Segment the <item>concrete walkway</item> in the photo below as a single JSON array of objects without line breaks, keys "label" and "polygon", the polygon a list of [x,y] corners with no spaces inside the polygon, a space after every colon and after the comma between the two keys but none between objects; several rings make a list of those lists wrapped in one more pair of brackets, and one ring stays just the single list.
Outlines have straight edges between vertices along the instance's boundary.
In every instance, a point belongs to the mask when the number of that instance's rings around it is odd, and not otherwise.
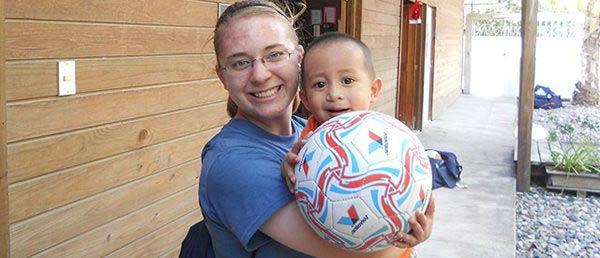
[{"label": "concrete walkway", "polygon": [[515,251],[515,179],[513,159],[514,138],[513,131],[516,125],[517,103],[515,98],[487,98],[467,96],[461,96],[454,104],[439,117],[428,124],[419,136],[426,148],[448,150],[456,153],[463,166],[462,183],[469,187],[465,189],[457,189],[439,188],[434,191],[436,210],[433,232],[429,240],[417,246],[418,258],[437,257],[514,257]]}]

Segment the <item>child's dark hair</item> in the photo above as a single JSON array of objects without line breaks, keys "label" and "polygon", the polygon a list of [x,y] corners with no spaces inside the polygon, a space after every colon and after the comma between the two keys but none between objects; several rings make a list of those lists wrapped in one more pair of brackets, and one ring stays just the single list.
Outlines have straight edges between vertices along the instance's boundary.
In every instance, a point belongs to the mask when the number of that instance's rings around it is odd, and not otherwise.
[{"label": "child's dark hair", "polygon": [[304,57],[301,68],[302,80],[304,80],[305,68],[305,62],[310,53],[312,49],[317,47],[340,42],[350,42],[356,44],[360,48],[363,55],[364,64],[370,78],[373,79],[375,78],[375,72],[374,68],[370,49],[361,41],[358,39],[346,34],[337,32],[332,32],[330,33],[323,34],[312,41],[305,50]]}]

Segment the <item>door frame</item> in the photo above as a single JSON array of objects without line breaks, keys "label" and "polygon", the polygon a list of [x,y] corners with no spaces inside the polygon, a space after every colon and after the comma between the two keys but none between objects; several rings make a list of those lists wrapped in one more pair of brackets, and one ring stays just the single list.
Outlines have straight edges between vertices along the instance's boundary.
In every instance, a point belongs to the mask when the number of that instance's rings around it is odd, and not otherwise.
[{"label": "door frame", "polygon": [[[422,19],[424,23],[422,27],[422,55],[422,60],[423,66],[420,70],[421,83],[422,87],[418,87],[418,93],[416,102],[418,106],[417,112],[416,125],[416,130],[422,130],[426,123],[423,118],[424,108],[427,108],[427,120],[429,121],[433,119],[432,112],[433,114],[433,96],[434,82],[435,62],[436,22],[437,12],[437,8],[432,5],[424,4],[423,15]],[[429,53],[429,60],[425,60],[425,53],[428,40],[430,40]],[[425,87],[428,87],[427,107],[425,107],[424,102],[425,98],[424,93]],[[425,74],[424,68],[427,62],[429,63],[429,74]],[[427,30],[428,26],[431,26],[431,34],[429,39],[427,37]],[[424,85],[424,77],[428,77],[428,85]],[[429,15],[427,11],[430,7],[432,17],[428,17]],[[430,20],[432,24],[428,24]]]},{"label": "door frame", "polygon": [[421,24],[419,24],[416,41],[416,52],[415,56],[416,58],[415,79],[415,92],[413,114],[413,125],[412,129],[418,130],[422,130],[423,124],[423,113],[424,97],[425,61],[426,34],[427,24],[426,25],[427,20],[427,4],[422,2],[421,15]]},{"label": "door frame", "polygon": [[362,0],[340,0],[341,11],[340,12],[340,23],[338,29],[338,31],[345,33],[359,39],[361,38],[361,33],[362,11]]}]

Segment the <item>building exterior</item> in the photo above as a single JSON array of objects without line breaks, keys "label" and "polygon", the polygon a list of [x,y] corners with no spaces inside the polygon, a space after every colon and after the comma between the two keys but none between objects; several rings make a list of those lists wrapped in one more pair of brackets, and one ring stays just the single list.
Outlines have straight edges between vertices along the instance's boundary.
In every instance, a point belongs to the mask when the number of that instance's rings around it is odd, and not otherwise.
[{"label": "building exterior", "polygon": [[[0,110],[6,121],[0,129],[2,157],[0,176],[0,240],[11,239],[0,243],[1,256],[21,257],[39,254],[49,256],[177,256],[181,242],[189,226],[202,219],[197,200],[201,148],[228,120],[225,110],[226,93],[213,70],[215,58],[210,38],[217,18],[218,3],[211,0],[115,1],[45,0],[0,0],[0,31],[4,32],[0,46]],[[355,2],[359,8],[360,38],[373,50],[376,72],[384,81],[383,94],[375,105],[376,110],[393,115],[398,113],[399,101],[401,0],[364,0]],[[435,44],[431,111],[433,119],[460,95],[463,21],[463,0],[429,0],[424,2],[436,9]],[[58,80],[76,81],[76,95],[58,96]],[[58,62],[75,60],[75,75],[58,76]]]}]

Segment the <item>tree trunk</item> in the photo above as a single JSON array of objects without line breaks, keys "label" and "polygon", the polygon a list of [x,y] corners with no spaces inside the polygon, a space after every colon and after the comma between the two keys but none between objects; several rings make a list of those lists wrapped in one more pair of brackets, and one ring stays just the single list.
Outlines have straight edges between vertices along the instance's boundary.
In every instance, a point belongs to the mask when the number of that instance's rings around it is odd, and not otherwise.
[{"label": "tree trunk", "polygon": [[588,2],[585,14],[586,15],[584,27],[584,38],[582,48],[583,72],[583,82],[579,82],[576,84],[576,88],[573,94],[573,104],[579,105],[594,106],[600,105],[600,81],[598,76],[600,67],[600,16],[594,14],[593,9],[597,1],[598,0],[588,0]]}]

